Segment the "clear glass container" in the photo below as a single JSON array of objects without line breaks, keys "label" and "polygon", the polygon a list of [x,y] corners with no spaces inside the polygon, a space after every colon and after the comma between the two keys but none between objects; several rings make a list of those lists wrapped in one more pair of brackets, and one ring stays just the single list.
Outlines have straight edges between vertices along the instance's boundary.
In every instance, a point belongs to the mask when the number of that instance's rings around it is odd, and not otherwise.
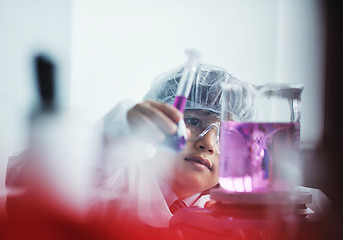
[{"label": "clear glass container", "polygon": [[[304,87],[300,85],[282,84],[272,84],[257,86],[248,83],[240,84],[224,83],[222,86],[223,92],[221,117],[220,150],[219,182],[222,188],[229,192],[240,193],[256,192],[254,193],[290,191],[293,186],[300,184],[301,177],[299,163],[300,119],[300,112],[301,94]],[[252,106],[248,111],[244,112],[244,109],[248,106]],[[247,91],[251,94],[246,95]],[[249,97],[249,99],[243,99]]]}]

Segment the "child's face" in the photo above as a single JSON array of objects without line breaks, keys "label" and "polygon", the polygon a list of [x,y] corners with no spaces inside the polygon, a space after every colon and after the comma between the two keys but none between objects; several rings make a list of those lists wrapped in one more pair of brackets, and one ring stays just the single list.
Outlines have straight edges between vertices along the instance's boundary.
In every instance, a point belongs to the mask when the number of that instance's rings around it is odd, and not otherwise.
[{"label": "child's face", "polygon": [[173,183],[190,191],[197,192],[201,192],[216,185],[218,183],[219,149],[217,138],[217,127],[211,128],[204,136],[199,138],[199,134],[211,124],[214,123],[219,124],[219,115],[203,110],[186,110],[184,114],[185,123],[191,134],[190,138],[187,142],[185,149],[173,156],[173,164],[172,169],[175,171],[170,171],[173,179]]}]

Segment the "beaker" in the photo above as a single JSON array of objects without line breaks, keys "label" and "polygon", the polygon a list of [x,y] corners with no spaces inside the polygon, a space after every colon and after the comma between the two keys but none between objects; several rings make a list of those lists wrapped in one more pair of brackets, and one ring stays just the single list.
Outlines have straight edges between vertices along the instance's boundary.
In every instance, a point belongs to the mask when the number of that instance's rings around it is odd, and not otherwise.
[{"label": "beaker", "polygon": [[230,192],[260,192],[283,191],[290,191],[292,187],[300,183],[301,177],[299,163],[300,119],[300,112],[301,94],[304,87],[302,85],[282,84],[270,84],[258,86],[248,83],[241,83],[223,83],[222,86],[223,91],[221,117],[219,181],[221,187]]}]

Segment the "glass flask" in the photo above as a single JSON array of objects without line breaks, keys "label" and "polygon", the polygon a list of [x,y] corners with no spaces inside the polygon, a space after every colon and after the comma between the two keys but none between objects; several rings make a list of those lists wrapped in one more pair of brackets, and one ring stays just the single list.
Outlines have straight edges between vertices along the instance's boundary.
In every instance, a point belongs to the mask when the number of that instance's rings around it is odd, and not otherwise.
[{"label": "glass flask", "polygon": [[299,152],[300,130],[300,112],[301,94],[303,90],[303,85],[281,84],[271,84],[256,86],[249,83],[224,83],[222,86],[223,91],[221,115],[219,182],[222,188],[230,192],[239,193],[248,193],[279,192],[290,191],[292,187],[300,183]]}]

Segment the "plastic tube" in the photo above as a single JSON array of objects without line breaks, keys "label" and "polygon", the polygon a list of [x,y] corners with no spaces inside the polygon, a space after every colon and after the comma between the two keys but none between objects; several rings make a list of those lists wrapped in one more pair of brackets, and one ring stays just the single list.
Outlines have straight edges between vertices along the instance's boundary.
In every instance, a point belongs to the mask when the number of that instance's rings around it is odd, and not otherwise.
[{"label": "plastic tube", "polygon": [[[200,57],[199,51],[195,50],[189,49],[185,52],[188,56],[188,60],[184,68],[179,85],[177,91],[176,97],[174,103],[174,107],[183,112],[189,95],[192,84],[193,83]],[[173,137],[173,147],[176,151],[180,151],[185,147],[187,139],[187,133],[185,123],[183,119],[181,119],[178,124],[177,133]]]},{"label": "plastic tube", "polygon": [[192,84],[193,83],[199,61],[200,55],[198,51],[189,49],[185,52],[188,56],[188,60],[183,70],[182,76],[178,87],[176,96],[174,104],[174,108],[175,107],[182,112],[183,112],[189,95]]}]

